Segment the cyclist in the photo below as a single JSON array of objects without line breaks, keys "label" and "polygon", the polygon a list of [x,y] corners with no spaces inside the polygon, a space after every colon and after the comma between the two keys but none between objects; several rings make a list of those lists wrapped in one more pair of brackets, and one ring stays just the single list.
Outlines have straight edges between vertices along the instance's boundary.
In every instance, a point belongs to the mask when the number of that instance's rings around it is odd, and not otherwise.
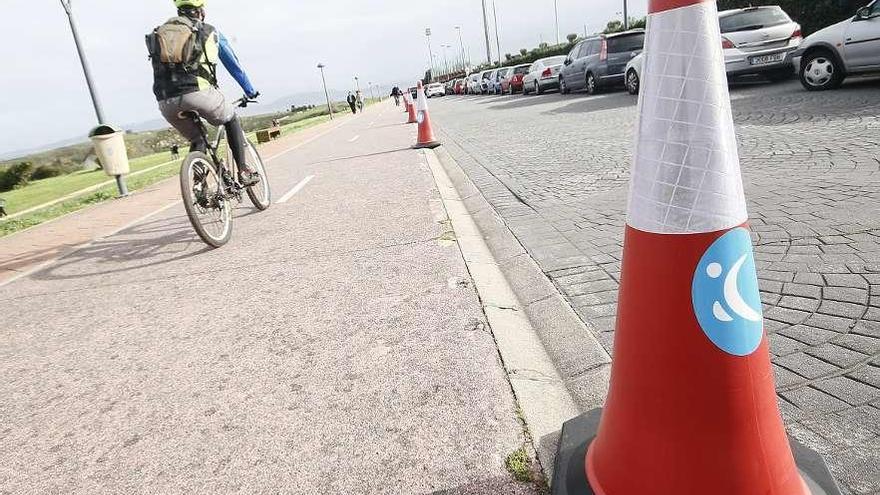
[{"label": "cyclist", "polygon": [[395,104],[396,106],[400,106],[400,98],[402,94],[400,89],[398,86],[394,86],[391,92],[391,96],[394,97]]},{"label": "cyclist", "polygon": [[225,127],[233,157],[238,167],[240,183],[244,186],[252,186],[260,181],[259,174],[246,164],[245,137],[240,121],[233,107],[218,89],[216,67],[220,62],[239,84],[249,100],[260,95],[254,88],[225,37],[214,27],[204,22],[206,0],[173,0],[179,14],[147,35],[147,44],[154,72],[153,90],[164,118],[187,139],[191,142],[191,151],[205,152],[207,148],[197,126],[192,120],[181,115],[182,112],[194,111],[212,125]]}]

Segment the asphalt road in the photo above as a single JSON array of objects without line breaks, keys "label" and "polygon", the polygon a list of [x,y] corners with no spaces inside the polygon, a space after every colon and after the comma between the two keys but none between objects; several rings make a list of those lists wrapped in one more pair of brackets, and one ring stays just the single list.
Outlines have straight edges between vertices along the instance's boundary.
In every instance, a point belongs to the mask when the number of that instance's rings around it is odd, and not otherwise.
[{"label": "asphalt road", "polygon": [[269,170],[276,197],[289,199],[258,215],[247,204],[238,209],[233,240],[221,250],[208,250],[197,240],[179,204],[125,231],[95,243],[26,278],[0,288],[0,493],[533,493],[534,486],[515,482],[504,468],[504,458],[526,442],[511,391],[466,268],[449,227],[425,158],[413,149],[414,127],[402,125],[405,115],[387,103],[271,163]]},{"label": "asphalt road", "polygon": [[[734,85],[731,92],[762,293],[781,407],[790,433],[824,454],[847,492],[864,495],[880,493],[880,80],[852,80],[837,92],[807,93],[794,81],[779,84],[747,83]],[[584,95],[449,97],[431,100],[433,117],[448,150],[471,176],[526,249],[561,290],[609,351],[613,351],[613,332],[637,98],[620,91],[591,97]]]}]

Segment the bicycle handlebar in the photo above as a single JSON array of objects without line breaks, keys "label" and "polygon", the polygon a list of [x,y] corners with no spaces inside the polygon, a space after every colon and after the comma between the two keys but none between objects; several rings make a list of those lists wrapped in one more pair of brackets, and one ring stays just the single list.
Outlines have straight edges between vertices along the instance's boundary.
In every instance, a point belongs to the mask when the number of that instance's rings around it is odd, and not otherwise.
[{"label": "bicycle handlebar", "polygon": [[235,101],[234,104],[236,107],[245,108],[252,103],[257,103],[257,98],[261,95],[258,91],[251,100],[246,94],[241,98]]}]

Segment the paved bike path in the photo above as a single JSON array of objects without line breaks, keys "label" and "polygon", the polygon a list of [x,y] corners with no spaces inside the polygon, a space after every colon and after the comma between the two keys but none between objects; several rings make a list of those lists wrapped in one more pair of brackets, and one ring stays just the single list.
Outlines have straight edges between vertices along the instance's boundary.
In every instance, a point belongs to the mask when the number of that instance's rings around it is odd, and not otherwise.
[{"label": "paved bike path", "polygon": [[403,113],[387,104],[274,161],[268,169],[277,198],[313,177],[287,201],[257,215],[247,205],[238,209],[233,239],[221,250],[207,250],[196,238],[179,204],[122,232],[97,241],[38,272],[0,288],[0,397],[0,492],[65,493],[123,492],[176,493],[534,493],[534,487],[514,482],[503,466],[505,457],[525,442],[511,392],[482,312],[422,154],[407,148],[414,141],[414,126],[403,126]]}]

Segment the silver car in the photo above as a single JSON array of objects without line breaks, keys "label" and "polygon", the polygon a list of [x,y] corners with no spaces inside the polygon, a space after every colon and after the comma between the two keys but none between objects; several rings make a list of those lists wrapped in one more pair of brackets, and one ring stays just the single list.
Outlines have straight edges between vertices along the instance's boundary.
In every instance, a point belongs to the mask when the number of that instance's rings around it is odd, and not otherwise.
[{"label": "silver car", "polygon": [[880,73],[880,0],[875,0],[859,10],[854,17],[825,28],[807,37],[795,56],[802,85],[808,90],[814,91],[838,88],[848,75]]},{"label": "silver car", "polygon": [[785,80],[793,74],[793,52],[798,49],[802,41],[801,26],[793,21],[779,6],[762,6],[723,11],[719,13],[719,22],[721,27],[723,52],[728,76],[735,76],[747,74],[760,74],[772,80]]},{"label": "silver car", "polygon": [[527,95],[533,92],[537,94],[542,94],[545,90],[553,88],[558,88],[559,84],[558,78],[564,63],[566,56],[562,55],[540,59],[532,63],[527,73],[523,78],[523,94]]}]

